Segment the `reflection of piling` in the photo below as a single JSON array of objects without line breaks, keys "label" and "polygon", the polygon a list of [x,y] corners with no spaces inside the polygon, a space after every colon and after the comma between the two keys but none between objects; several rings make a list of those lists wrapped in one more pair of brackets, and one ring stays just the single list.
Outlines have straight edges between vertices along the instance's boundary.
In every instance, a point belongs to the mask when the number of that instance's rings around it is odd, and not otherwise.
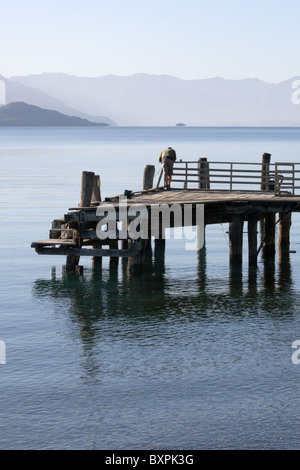
[{"label": "reflection of piling", "polygon": [[278,258],[278,285],[280,289],[288,288],[290,286],[291,282],[291,277],[292,273],[290,259],[290,255],[288,251],[279,251]]},{"label": "reflection of piling", "polygon": [[201,249],[197,250],[198,260],[198,271],[199,289],[204,290],[206,286],[207,272],[206,273],[207,267],[207,252],[205,240],[204,239],[204,243]]}]

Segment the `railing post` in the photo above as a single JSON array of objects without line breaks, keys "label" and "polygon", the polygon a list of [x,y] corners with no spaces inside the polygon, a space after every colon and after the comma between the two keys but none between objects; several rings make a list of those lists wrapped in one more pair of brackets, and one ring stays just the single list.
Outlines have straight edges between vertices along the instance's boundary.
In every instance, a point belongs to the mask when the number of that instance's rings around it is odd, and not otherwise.
[{"label": "railing post", "polygon": [[278,166],[276,162],[275,165],[275,172],[274,185],[274,189],[275,195],[278,194],[280,194],[280,184],[279,179]]},{"label": "railing post", "polygon": [[294,196],[295,192],[295,166],[293,163],[292,168],[293,168],[292,172],[293,170],[292,182],[293,188],[292,193]]},{"label": "railing post", "polygon": [[188,179],[188,164],[186,161],[185,166],[185,176],[184,189],[187,189]]},{"label": "railing post", "polygon": [[232,182],[233,178],[233,163],[230,163],[230,191],[232,191],[233,181]]},{"label": "railing post", "polygon": [[198,161],[198,189],[210,189],[209,174],[209,165],[207,161],[207,158],[199,158]]},{"label": "railing post", "polygon": [[262,164],[261,183],[261,190],[264,191],[268,191],[269,189],[269,170],[271,154],[267,153],[263,153],[262,158]]}]

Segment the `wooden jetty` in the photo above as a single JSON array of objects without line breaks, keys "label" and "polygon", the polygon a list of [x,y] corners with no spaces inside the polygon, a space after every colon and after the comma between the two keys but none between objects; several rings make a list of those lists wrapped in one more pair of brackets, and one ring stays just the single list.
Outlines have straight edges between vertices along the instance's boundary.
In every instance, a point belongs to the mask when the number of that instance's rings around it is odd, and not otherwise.
[{"label": "wooden jetty", "polygon": [[[130,269],[137,273],[142,271],[146,251],[153,236],[150,213],[153,207],[183,208],[189,205],[192,215],[191,225],[197,224],[196,209],[201,204],[204,209],[204,227],[211,224],[229,223],[229,256],[230,266],[241,266],[242,262],[244,224],[247,223],[248,243],[248,261],[250,266],[256,267],[258,255],[261,250],[264,257],[270,259],[275,256],[275,230],[278,225],[277,247],[281,254],[288,252],[290,244],[291,213],[300,211],[300,164],[287,162],[271,164],[270,155],[264,152],[261,163],[233,162],[208,162],[205,157],[195,161],[179,161],[175,163],[171,190],[165,192],[160,184],[162,172],[154,186],[155,169],[154,165],[146,165],[143,176],[143,190],[136,191],[125,190],[123,194],[114,196],[101,200],[100,176],[92,172],[83,171],[82,176],[80,201],[77,207],[70,208],[64,216],[52,222],[49,238],[31,244],[38,254],[66,256],[66,271],[80,271],[79,262],[80,258],[85,256],[92,257],[94,267],[101,267],[103,257],[109,257],[112,264],[117,265],[119,258],[128,260]],[[132,238],[127,226],[133,219],[130,208],[142,206],[148,215],[147,233],[140,228],[140,236]],[[164,226],[163,211],[160,212],[160,221],[154,237],[155,243],[164,246],[165,241],[164,232],[165,228],[179,226],[171,209],[168,223]],[[99,238],[98,224],[104,221],[115,224],[115,236],[104,239]],[[126,228],[121,213],[124,208],[121,203],[126,198]],[[110,221],[107,213],[110,209],[114,210],[115,218]],[[258,245],[258,224],[260,224],[261,240]],[[123,225],[120,229],[120,220]],[[99,208],[103,210],[100,215]]]}]

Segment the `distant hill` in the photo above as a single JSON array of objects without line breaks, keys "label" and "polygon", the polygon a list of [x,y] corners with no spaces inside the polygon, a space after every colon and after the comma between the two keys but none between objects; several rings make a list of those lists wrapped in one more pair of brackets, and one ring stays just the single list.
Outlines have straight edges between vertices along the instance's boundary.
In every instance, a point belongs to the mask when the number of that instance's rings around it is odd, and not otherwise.
[{"label": "distant hill", "polygon": [[300,126],[300,105],[292,104],[292,96],[295,91],[292,87],[294,81],[300,78],[295,77],[278,84],[265,82],[256,78],[229,80],[220,77],[205,79],[185,80],[167,75],[153,75],[141,73],[129,76],[108,75],[99,77],[81,77],[59,73],[45,73],[36,75],[12,77],[11,81],[14,85],[21,84],[53,97],[63,102],[66,106],[78,109],[93,116],[100,111],[105,115],[110,116],[118,125],[129,126],[139,125],[176,126],[176,123],[184,123],[188,126]]},{"label": "distant hill", "polygon": [[[0,92],[0,104],[7,104],[15,102],[23,102],[37,106],[49,110],[54,110],[66,115],[79,117],[94,122],[102,123],[114,126],[115,122],[103,115],[101,106],[97,107],[92,115],[79,110],[72,106],[68,106],[63,102],[65,101],[60,99],[54,94],[53,96],[42,90],[12,79],[8,79],[0,75],[0,81],[1,87]],[[2,100],[5,94],[5,101]]]},{"label": "distant hill", "polygon": [[96,123],[74,116],[68,116],[57,111],[44,109],[39,107],[22,102],[14,102],[0,107],[0,126],[68,126],[106,126],[107,124]]}]

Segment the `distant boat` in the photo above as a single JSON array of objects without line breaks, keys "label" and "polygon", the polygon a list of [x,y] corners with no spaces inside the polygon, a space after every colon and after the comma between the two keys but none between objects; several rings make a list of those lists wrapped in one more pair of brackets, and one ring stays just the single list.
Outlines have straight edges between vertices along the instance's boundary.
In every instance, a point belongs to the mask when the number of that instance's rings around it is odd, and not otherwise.
[{"label": "distant boat", "polygon": [[187,125],[183,123],[182,123],[177,123],[176,126],[179,127],[183,127]]}]

